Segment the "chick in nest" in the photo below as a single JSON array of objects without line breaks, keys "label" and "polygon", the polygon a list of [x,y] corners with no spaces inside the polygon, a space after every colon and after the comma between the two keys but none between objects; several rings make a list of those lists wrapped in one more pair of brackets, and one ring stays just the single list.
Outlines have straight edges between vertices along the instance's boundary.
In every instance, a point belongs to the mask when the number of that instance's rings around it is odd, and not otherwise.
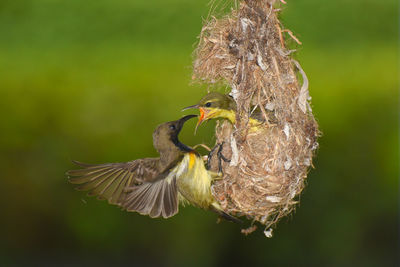
[{"label": "chick in nest", "polygon": [[[218,92],[210,92],[201,99],[197,104],[184,108],[183,110],[194,108],[198,108],[200,112],[200,116],[196,126],[195,131],[196,132],[199,125],[206,121],[219,118],[226,119],[232,123],[232,124],[236,124],[237,108],[236,103],[232,97],[226,94],[222,94]],[[264,114],[259,109],[255,109],[249,118],[249,122],[250,132],[255,132],[265,128],[261,126],[266,122]],[[222,153],[223,146],[223,142],[216,145],[210,152],[208,156],[208,165],[210,168],[211,159],[215,152],[217,153],[218,161],[218,168],[219,172],[222,172],[222,164],[221,160],[224,160],[226,162],[231,162]],[[271,112],[267,114],[268,119],[268,123],[276,123],[275,113]]]},{"label": "chick in nest", "polygon": [[[208,120],[213,119],[221,118],[229,120],[234,125],[236,121],[236,114],[237,108],[236,104],[234,100],[231,96],[217,92],[210,92],[201,99],[197,104],[189,106],[183,109],[184,110],[194,108],[198,108],[200,112],[200,116],[197,123],[195,131],[196,132],[199,125]],[[255,109],[251,115],[248,122],[250,127],[250,131],[256,131],[260,129],[262,124],[266,121],[264,116],[259,109]],[[269,112],[271,113],[267,114],[269,123],[277,122],[273,112]]]}]

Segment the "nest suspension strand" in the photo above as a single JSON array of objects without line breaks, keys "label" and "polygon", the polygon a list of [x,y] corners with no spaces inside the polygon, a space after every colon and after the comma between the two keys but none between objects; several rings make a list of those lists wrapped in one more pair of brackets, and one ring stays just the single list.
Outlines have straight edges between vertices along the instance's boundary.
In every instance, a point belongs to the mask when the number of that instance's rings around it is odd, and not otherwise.
[{"label": "nest suspension strand", "polygon": [[[237,105],[236,123],[232,125],[227,121],[217,124],[215,132],[217,144],[224,143],[222,154],[231,161],[222,163],[224,178],[213,185],[213,194],[227,212],[238,215],[243,215],[264,225],[267,229],[274,225],[278,220],[292,211],[304,186],[306,177],[312,162],[312,158],[317,147],[318,126],[313,116],[309,102],[308,81],[300,65],[290,55],[292,51],[285,48],[284,35],[300,43],[289,30],[285,30],[277,17],[278,10],[274,9],[273,0],[245,0],[240,3],[237,9],[233,9],[231,13],[219,19],[211,17],[202,28],[198,47],[195,52],[194,71],[193,78],[210,86],[224,84],[231,88],[231,93]],[[247,123],[251,114],[257,108],[264,115],[266,122],[256,131],[250,131]],[[275,118],[274,123],[269,123],[268,116],[272,112]],[[216,170],[218,165],[213,159],[211,169]],[[298,72],[302,78],[302,85],[298,80]]]}]

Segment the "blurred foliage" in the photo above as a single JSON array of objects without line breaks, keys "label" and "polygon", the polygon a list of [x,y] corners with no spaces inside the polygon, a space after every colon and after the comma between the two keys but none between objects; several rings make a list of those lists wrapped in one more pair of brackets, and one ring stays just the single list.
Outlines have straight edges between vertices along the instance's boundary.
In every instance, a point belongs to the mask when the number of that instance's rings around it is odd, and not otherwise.
[{"label": "blurred foliage", "polygon": [[[178,215],[168,220],[152,219],[132,213],[126,213],[74,190],[63,175],[66,170],[72,168],[71,159],[94,163],[126,161],[156,154],[152,146],[151,134],[157,124],[182,117],[180,109],[197,101],[207,88],[197,85],[189,86],[191,78],[191,54],[203,20],[208,14],[208,1],[158,0],[115,1],[1,0],[0,5],[0,189],[1,217],[0,266],[26,265],[31,266],[56,265],[105,265],[218,266],[225,265],[274,266],[396,266],[398,248],[399,108],[398,2],[394,0],[319,1],[315,0],[290,1],[283,7],[282,22],[304,42],[296,56],[309,76],[314,111],[323,132],[318,156],[296,213],[279,223],[272,239],[265,239],[261,229],[247,237],[240,234],[240,226],[225,222],[217,223],[215,214],[190,207],[182,208]],[[194,121],[186,124],[180,139],[189,146],[199,143],[213,144],[212,134],[214,123],[210,122],[193,136]]]}]

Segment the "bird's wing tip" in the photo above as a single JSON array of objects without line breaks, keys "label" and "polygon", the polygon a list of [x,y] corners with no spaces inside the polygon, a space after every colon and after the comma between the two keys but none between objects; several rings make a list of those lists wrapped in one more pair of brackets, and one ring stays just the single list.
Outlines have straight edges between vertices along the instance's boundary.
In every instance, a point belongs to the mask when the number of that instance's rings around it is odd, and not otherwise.
[{"label": "bird's wing tip", "polygon": [[76,160],[71,160],[71,162],[79,166],[84,167],[91,166],[91,164],[84,163]]}]

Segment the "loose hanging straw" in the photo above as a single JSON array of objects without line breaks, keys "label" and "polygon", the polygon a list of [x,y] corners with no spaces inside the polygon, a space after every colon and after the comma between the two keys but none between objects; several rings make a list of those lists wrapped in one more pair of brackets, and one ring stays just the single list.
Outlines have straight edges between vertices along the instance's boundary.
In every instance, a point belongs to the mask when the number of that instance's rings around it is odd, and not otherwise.
[{"label": "loose hanging straw", "polygon": [[[285,45],[285,37],[289,38],[300,45],[300,42],[289,29],[284,29],[277,16],[279,10],[275,8],[274,0],[243,0],[227,15],[220,18],[212,16],[206,21],[201,31],[199,44],[195,52],[193,76],[195,80],[213,86],[227,85],[231,89],[230,93],[237,103],[237,113],[235,126],[226,121],[217,125],[215,134],[218,144],[224,143],[222,154],[231,161],[222,163],[224,178],[213,185],[213,193],[226,211],[239,216],[243,215],[266,226],[265,235],[270,236],[272,227],[278,220],[291,212],[299,199],[299,195],[304,187],[306,177],[312,163],[312,158],[318,146],[317,139],[319,135],[318,126],[312,114],[308,89],[308,80],[299,63],[291,58],[292,50],[288,50]],[[249,117],[254,109],[260,110],[264,116],[266,121],[258,131],[249,131],[248,124]],[[255,225],[241,232],[247,234],[255,230]],[[275,118],[274,123],[269,123],[271,112]],[[216,156],[211,167],[216,170]]]}]

